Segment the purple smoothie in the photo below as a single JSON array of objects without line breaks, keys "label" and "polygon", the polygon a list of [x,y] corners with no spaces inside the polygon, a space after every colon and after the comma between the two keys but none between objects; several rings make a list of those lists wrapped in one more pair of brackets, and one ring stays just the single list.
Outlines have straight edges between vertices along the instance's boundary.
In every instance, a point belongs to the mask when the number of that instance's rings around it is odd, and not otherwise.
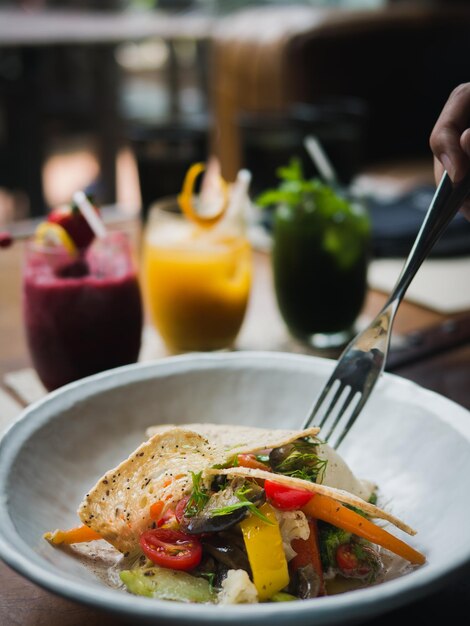
[{"label": "purple smoothie", "polygon": [[28,245],[23,284],[23,313],[27,340],[33,364],[44,386],[50,391],[67,383],[94,373],[130,363],[136,362],[140,350],[143,319],[141,295],[137,277],[125,238],[118,233],[114,233],[103,241],[91,246],[81,259],[73,259],[63,251],[48,252]]}]

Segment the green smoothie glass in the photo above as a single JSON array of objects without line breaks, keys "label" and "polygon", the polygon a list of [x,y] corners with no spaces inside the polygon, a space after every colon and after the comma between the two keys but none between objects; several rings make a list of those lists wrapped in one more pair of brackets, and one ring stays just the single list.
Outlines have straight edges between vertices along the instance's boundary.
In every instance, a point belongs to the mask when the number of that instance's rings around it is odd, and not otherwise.
[{"label": "green smoothie glass", "polygon": [[275,202],[273,222],[273,242],[272,257],[275,293],[281,314],[291,334],[301,341],[318,350],[340,348],[356,334],[355,322],[363,306],[366,294],[370,236],[370,221],[363,203],[346,192],[335,190],[317,180],[304,180],[299,163],[293,161],[290,166],[279,170],[282,181],[278,189],[265,193],[260,199],[262,204]]}]

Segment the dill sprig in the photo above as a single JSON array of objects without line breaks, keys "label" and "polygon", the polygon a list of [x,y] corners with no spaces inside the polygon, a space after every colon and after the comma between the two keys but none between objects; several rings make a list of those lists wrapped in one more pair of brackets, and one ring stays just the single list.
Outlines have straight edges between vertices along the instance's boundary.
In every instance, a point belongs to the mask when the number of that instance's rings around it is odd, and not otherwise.
[{"label": "dill sprig", "polygon": [[211,510],[210,515],[213,516],[221,516],[228,515],[238,509],[246,507],[248,511],[259,518],[264,522],[268,524],[274,524],[264,514],[260,512],[255,503],[254,503],[247,499],[245,494],[251,491],[250,487],[244,486],[235,491],[234,495],[240,500],[230,505]]},{"label": "dill sprig", "polygon": [[298,478],[309,481],[314,482],[323,480],[324,475],[328,461],[327,459],[321,459],[314,451],[304,451],[304,447],[300,448],[296,447],[289,455],[278,464],[276,471],[285,475]]},{"label": "dill sprig", "polygon": [[207,503],[210,497],[205,488],[201,483],[202,477],[202,471],[197,473],[190,472],[193,485],[193,489],[184,511],[184,517],[192,517],[198,514],[204,507]]}]

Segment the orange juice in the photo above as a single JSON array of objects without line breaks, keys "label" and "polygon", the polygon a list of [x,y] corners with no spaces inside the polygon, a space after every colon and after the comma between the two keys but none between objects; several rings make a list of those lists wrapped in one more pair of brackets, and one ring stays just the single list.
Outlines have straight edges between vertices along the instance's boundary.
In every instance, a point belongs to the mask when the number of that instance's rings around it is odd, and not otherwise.
[{"label": "orange juice", "polygon": [[176,215],[158,216],[153,215],[146,229],[143,252],[143,282],[148,307],[153,323],[167,345],[173,351],[210,350],[230,347],[238,334],[245,314],[251,285],[251,254],[249,242],[243,235],[225,228],[216,228],[206,231]]}]

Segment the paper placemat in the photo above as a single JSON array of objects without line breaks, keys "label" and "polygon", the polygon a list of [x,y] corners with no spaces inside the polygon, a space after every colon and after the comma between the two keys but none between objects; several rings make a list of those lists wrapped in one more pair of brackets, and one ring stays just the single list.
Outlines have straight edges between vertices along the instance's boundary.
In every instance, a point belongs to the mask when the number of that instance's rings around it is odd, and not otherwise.
[{"label": "paper placemat", "polygon": [[10,395],[0,388],[0,433],[4,431],[18,416],[24,408],[20,403],[13,399]]},{"label": "paper placemat", "polygon": [[[456,313],[470,309],[470,256],[461,258],[437,259],[429,259],[425,261],[414,278],[406,293],[406,299],[444,314]],[[368,281],[371,288],[387,293],[391,292],[404,265],[404,259],[381,259],[372,261],[369,268]]]},{"label": "paper placemat", "polygon": [[26,405],[30,404],[40,399],[46,395],[47,391],[40,381],[38,376],[33,368],[26,368],[24,369],[9,373],[4,376],[4,382],[5,386],[12,390],[24,403]]}]

